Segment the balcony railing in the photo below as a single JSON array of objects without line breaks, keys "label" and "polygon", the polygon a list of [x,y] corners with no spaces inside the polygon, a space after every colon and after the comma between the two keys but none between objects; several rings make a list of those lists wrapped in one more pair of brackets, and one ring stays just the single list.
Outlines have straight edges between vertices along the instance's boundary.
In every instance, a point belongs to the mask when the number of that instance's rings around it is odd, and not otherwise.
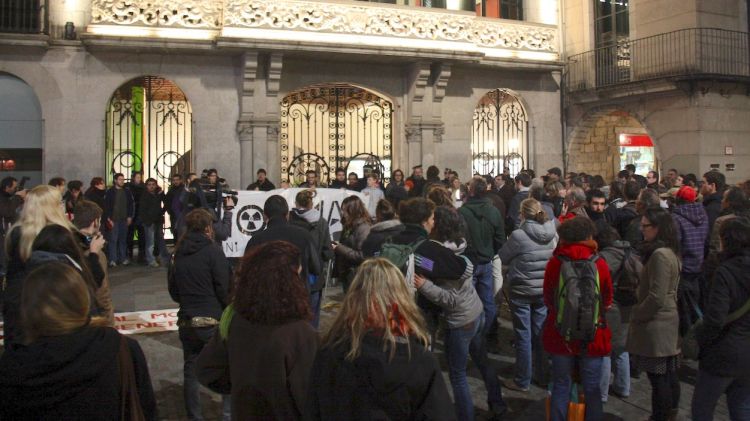
[{"label": "balcony railing", "polygon": [[30,34],[36,34],[47,33],[47,0],[2,0],[0,3],[0,32],[5,33]]},{"label": "balcony railing", "polygon": [[708,77],[719,78],[750,78],[750,46],[748,42],[748,33],[710,28],[691,28],[623,42],[613,46],[600,48],[570,57],[566,67],[566,86],[568,93],[616,86],[629,83],[665,78],[703,78]]},{"label": "balcony railing", "polygon": [[446,54],[474,54],[478,57],[513,58],[525,60],[558,61],[557,26],[477,17],[475,13],[345,0],[318,1],[302,0],[207,0],[186,2],[175,0],[92,0],[92,20],[86,31],[88,36],[101,36],[213,40],[218,43],[239,41],[261,43],[265,46],[285,44],[312,44],[338,48],[342,46],[354,49],[380,49],[384,48],[442,51]]}]

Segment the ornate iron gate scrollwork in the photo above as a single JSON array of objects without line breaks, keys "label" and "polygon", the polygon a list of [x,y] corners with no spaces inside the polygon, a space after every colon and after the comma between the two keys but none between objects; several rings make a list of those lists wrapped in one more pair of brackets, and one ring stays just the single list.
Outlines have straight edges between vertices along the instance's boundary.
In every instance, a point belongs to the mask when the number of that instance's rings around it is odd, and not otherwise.
[{"label": "ornate iron gate scrollwork", "polygon": [[145,178],[152,177],[164,188],[168,187],[171,175],[192,172],[191,157],[193,125],[191,107],[183,92],[169,80],[154,76],[146,76],[134,79],[119,87],[111,97],[105,120],[106,130],[106,158],[108,170],[106,181],[111,184],[114,173],[123,173],[128,180],[133,171],[143,171]]},{"label": "ornate iron gate scrollwork", "polygon": [[514,176],[522,170],[526,164],[529,149],[528,128],[528,119],[525,109],[516,95],[505,89],[494,89],[483,96],[474,112],[472,134],[472,169],[474,173],[495,175],[502,173],[504,167],[509,167],[511,176]]},{"label": "ornate iron gate scrollwork", "polygon": [[304,181],[305,171],[312,169],[319,173],[319,182],[326,184],[335,177],[336,168],[358,167],[361,161],[375,163],[384,177],[389,180],[392,155],[392,120],[393,106],[391,102],[370,91],[347,84],[328,84],[313,86],[287,95],[281,102],[280,123],[281,179],[296,185]]}]

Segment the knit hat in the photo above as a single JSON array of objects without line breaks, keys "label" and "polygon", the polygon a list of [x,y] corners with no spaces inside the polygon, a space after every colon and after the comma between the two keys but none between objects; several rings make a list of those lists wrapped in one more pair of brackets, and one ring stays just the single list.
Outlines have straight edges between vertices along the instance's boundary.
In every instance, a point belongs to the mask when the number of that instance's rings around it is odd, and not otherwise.
[{"label": "knit hat", "polygon": [[675,196],[678,199],[682,200],[686,202],[691,203],[695,201],[697,196],[696,190],[689,186],[682,186],[677,192]]}]

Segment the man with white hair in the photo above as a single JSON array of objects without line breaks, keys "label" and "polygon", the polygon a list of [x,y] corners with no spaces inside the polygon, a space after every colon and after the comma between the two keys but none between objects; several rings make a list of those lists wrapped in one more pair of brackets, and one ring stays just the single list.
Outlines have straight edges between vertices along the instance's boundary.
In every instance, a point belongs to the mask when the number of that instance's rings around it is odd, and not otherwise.
[{"label": "man with white hair", "polygon": [[561,214],[558,220],[562,223],[577,216],[583,216],[589,219],[589,216],[585,208],[587,201],[586,195],[583,189],[574,185],[573,187],[569,188],[565,197]]}]

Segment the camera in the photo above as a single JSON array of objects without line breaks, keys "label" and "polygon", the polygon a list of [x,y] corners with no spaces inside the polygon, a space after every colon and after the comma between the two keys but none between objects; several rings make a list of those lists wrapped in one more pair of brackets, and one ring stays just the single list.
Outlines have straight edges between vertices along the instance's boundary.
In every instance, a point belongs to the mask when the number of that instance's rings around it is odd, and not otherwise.
[{"label": "camera", "polygon": [[216,169],[203,169],[198,179],[194,180],[190,187],[191,193],[202,195],[205,199],[205,206],[214,209],[219,209],[222,205],[225,198],[229,197],[236,204],[238,200],[238,192],[229,188],[225,179],[218,177]]}]

